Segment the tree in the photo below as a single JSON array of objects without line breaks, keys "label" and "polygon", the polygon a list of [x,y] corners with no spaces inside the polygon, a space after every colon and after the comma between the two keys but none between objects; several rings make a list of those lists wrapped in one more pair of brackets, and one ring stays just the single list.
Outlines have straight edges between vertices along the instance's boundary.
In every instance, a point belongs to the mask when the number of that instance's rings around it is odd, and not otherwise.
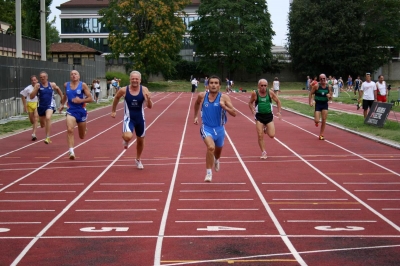
[{"label": "tree", "polygon": [[218,67],[222,65],[231,74],[237,69],[243,69],[250,73],[259,73],[267,71],[271,65],[272,57],[271,51],[272,43],[272,37],[275,33],[272,29],[270,16],[265,0],[202,0],[198,10],[199,19],[190,23],[192,27],[190,32],[191,38],[196,47],[195,54],[200,60],[200,66],[207,72],[216,72]]},{"label": "tree", "polygon": [[15,0],[0,0],[0,5],[2,10],[0,13],[0,21],[2,21],[11,24],[15,26]]},{"label": "tree", "polygon": [[103,16],[101,21],[109,31],[109,45],[112,51],[111,57],[118,58],[122,55],[130,59],[133,69],[141,72],[144,82],[151,73],[157,74],[161,72],[167,75],[171,74],[174,70],[174,60],[179,52],[182,45],[182,37],[185,32],[184,24],[182,19],[179,15],[185,6],[189,4],[191,0],[110,0],[108,8],[100,10],[99,14]]},{"label": "tree", "polygon": [[46,42],[47,52],[49,49],[51,44],[56,43],[58,43],[60,39],[58,30],[57,29],[55,25],[56,17],[54,16],[53,20],[49,22],[48,20],[46,23]]},{"label": "tree", "polygon": [[345,76],[349,74],[355,75],[373,71],[389,61],[391,54],[389,47],[399,48],[400,42],[400,29],[399,24],[400,0],[355,0],[351,1],[343,0],[294,0],[289,13],[289,20],[288,49],[291,56],[294,69],[304,75],[316,75],[322,73]]},{"label": "tree", "polygon": [[[25,15],[22,24],[22,34],[25,36],[36,39],[41,39],[40,25],[41,21],[40,20],[40,1],[36,0],[23,0],[22,3],[22,7]],[[53,0],[45,0],[46,16],[46,23],[50,12],[50,6]]]}]

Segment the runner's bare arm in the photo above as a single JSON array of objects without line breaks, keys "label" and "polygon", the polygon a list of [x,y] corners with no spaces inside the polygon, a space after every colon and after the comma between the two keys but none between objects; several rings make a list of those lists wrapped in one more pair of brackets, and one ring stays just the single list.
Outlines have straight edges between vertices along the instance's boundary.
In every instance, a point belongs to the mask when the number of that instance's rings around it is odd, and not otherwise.
[{"label": "runner's bare arm", "polygon": [[250,98],[248,105],[253,115],[255,114],[255,108],[254,103],[256,99],[256,93],[257,92],[253,91]]},{"label": "runner's bare arm", "polygon": [[198,113],[200,109],[200,107],[204,99],[205,95],[205,93],[204,92],[200,92],[198,96],[194,105],[194,124],[198,125]]},{"label": "runner's bare arm", "polygon": [[274,92],[270,90],[270,95],[272,99],[273,100],[274,100],[277,106],[278,112],[276,113],[280,116],[278,117],[281,118],[281,112],[282,108],[281,103],[278,97]]},{"label": "runner's bare arm", "polygon": [[125,96],[126,91],[126,87],[123,87],[119,89],[114,98],[112,106],[111,117],[115,118],[116,114],[116,108],[119,102],[120,98]]},{"label": "runner's bare arm", "polygon": [[148,89],[147,87],[143,87],[143,92],[147,107],[147,108],[151,109],[153,107],[153,103],[151,99],[151,94]]},{"label": "runner's bare arm", "polygon": [[220,103],[221,107],[228,112],[231,116],[236,117],[236,112],[235,108],[234,108],[229,96],[225,94],[223,94],[221,98]]},{"label": "runner's bare arm", "polygon": [[29,96],[30,98],[31,99],[32,99],[37,96],[38,91],[40,87],[40,85],[38,82],[37,85],[36,83],[32,92],[31,92]]}]

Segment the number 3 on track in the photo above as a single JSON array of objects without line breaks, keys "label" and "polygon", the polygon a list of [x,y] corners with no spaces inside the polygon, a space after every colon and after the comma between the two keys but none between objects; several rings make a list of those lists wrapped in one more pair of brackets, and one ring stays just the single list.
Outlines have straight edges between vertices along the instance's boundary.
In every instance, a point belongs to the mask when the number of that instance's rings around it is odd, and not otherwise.
[{"label": "number 3 on track", "polygon": [[316,226],[315,229],[325,231],[361,231],[365,229],[363,227],[353,226],[346,226],[346,228],[342,228],[338,227],[339,228],[333,228],[330,226]]}]

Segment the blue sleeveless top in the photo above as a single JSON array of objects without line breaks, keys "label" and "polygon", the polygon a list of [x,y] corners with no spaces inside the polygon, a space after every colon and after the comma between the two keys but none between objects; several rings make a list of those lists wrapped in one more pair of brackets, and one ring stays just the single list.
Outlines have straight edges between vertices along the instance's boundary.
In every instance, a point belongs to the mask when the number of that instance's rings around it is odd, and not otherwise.
[{"label": "blue sleeveless top", "polygon": [[129,88],[129,84],[126,88],[126,93],[124,101],[124,118],[129,118],[132,120],[136,120],[136,121],[140,120],[144,120],[144,112],[143,103],[145,100],[142,90],[142,85],[140,85],[140,89],[138,95],[134,96],[130,93]]},{"label": "blue sleeveless top", "polygon": [[71,89],[70,82],[67,82],[66,89],[66,93],[68,101],[69,110],[74,110],[83,108],[84,103],[75,103],[71,100],[77,97],[81,99],[85,98],[84,97],[84,93],[82,87],[82,82],[79,82],[79,83],[76,89]]},{"label": "blue sleeveless top", "polygon": [[210,102],[208,98],[209,94],[209,92],[207,92],[204,98],[204,100],[202,106],[201,113],[202,121],[205,126],[217,128],[222,126],[226,124],[227,120],[226,111],[220,107],[220,99],[222,95],[223,94],[219,92],[214,102]]},{"label": "blue sleeveless top", "polygon": [[55,104],[53,100],[54,92],[53,87],[52,89],[51,85],[49,81],[47,87],[44,87],[40,82],[40,88],[37,94],[38,98],[39,105],[37,106],[46,107],[55,107]]}]

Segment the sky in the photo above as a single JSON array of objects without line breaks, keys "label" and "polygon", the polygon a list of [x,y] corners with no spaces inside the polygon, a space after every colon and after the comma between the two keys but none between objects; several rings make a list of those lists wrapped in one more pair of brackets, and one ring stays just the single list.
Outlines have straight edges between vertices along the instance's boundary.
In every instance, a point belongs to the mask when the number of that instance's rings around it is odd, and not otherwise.
[{"label": "sky", "polygon": [[[273,38],[273,44],[280,46],[284,46],[286,43],[287,34],[288,32],[287,27],[287,23],[289,8],[289,0],[267,0],[268,8],[270,15],[271,13],[271,18],[273,25],[273,29],[276,35]],[[49,20],[52,20],[56,15],[56,26],[58,31],[61,32],[61,29],[59,16],[61,12],[56,7],[68,1],[69,0],[53,0],[51,7],[50,5],[51,13],[49,16]]]}]

